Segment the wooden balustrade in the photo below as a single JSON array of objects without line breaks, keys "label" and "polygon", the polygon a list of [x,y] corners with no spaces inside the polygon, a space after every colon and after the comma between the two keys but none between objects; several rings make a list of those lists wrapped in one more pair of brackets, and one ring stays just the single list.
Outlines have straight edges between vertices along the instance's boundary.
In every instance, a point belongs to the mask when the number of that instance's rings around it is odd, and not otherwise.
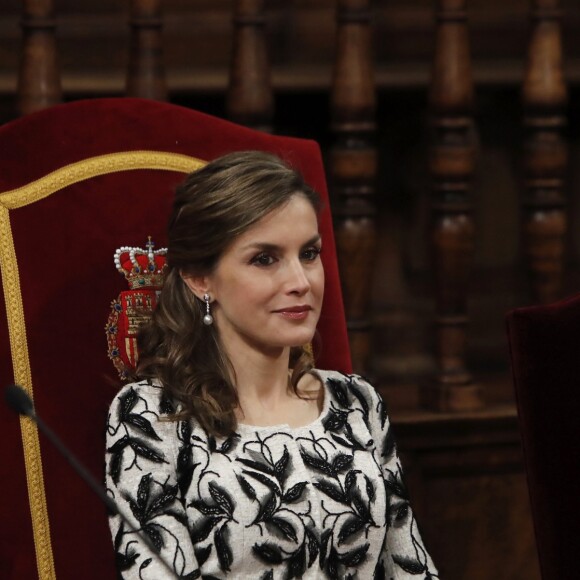
[{"label": "wooden balustrade", "polygon": [[369,0],[337,0],[337,29],[336,52],[331,91],[331,127],[336,139],[330,153],[329,168],[332,189],[337,201],[334,207],[336,222],[336,240],[353,365],[357,372],[366,373],[370,344],[369,299],[376,250],[375,203],[375,185],[377,170],[377,152],[373,140],[376,129],[375,115],[376,101],[371,44]]},{"label": "wooden balustrade", "polygon": [[233,19],[234,27],[228,89],[226,97],[226,106],[228,117],[234,121],[262,131],[271,132],[274,109],[274,101],[270,75],[270,68],[265,33],[264,0],[236,0]]},{"label": "wooden balustrade", "polygon": [[474,96],[465,0],[437,0],[437,19],[434,61],[429,95],[431,140],[429,161],[432,180],[432,221],[431,240],[436,283],[436,356],[438,371],[433,383],[422,388],[423,403],[432,408],[444,411],[472,410],[482,406],[481,388],[474,384],[465,362],[466,338],[468,319],[466,307],[469,276],[472,263],[475,229],[469,192],[475,164],[474,124],[472,114]]},{"label": "wooden balustrade", "polygon": [[[515,577],[539,579],[517,423],[506,359],[503,373],[485,375],[487,359],[473,348],[490,401],[482,413],[468,413],[483,406],[483,396],[466,363],[468,325],[467,304],[478,218],[485,225],[507,208],[503,226],[516,228],[515,204],[490,203],[474,218],[471,188],[476,166],[476,131],[473,118],[474,88],[467,21],[467,0],[437,0],[434,57],[429,94],[429,156],[431,219],[429,246],[434,255],[429,267],[414,242],[423,235],[422,177],[400,170],[403,205],[375,203],[378,166],[375,72],[384,91],[398,103],[413,92],[406,114],[421,114],[427,58],[420,47],[427,44],[429,21],[426,2],[378,4],[376,24],[390,41],[379,48],[390,57],[375,68],[371,48],[371,0],[336,0],[337,26],[330,100],[332,148],[325,150],[336,225],[335,231],[354,368],[368,376],[372,315],[368,306],[377,263],[377,210],[390,211],[406,245],[397,256],[409,269],[409,300],[423,311],[436,302],[434,340],[438,370],[430,384],[419,388],[420,403],[431,410],[418,409],[415,373],[393,382],[385,371],[376,383],[388,400],[417,518],[442,577],[505,580]],[[168,37],[162,46],[161,0],[131,0],[130,25],[131,35],[126,94],[164,100],[168,95],[162,48],[179,64],[175,88],[186,105],[196,106],[199,94],[222,106],[229,34],[226,23],[234,6],[229,82],[226,96],[227,115],[236,122],[269,131],[273,126],[274,101],[266,36],[265,5],[272,15],[285,13],[310,40],[293,53],[292,35],[275,39],[276,87],[281,92],[304,91],[318,109],[306,119],[326,113],[321,95],[327,88],[331,49],[329,15],[332,1],[265,4],[265,0],[210,0],[199,3],[203,29],[217,48],[211,59],[201,58],[189,69],[186,37],[199,12],[196,2],[165,4]],[[522,237],[535,301],[550,302],[561,293],[567,221],[564,188],[568,149],[565,140],[567,89],[564,77],[560,4],[570,7],[575,0],[531,0],[533,25],[522,91],[523,125],[525,133],[522,196]],[[62,100],[55,35],[54,0],[23,0],[23,44],[17,94],[20,112],[25,114]],[[481,24],[475,42],[485,37],[477,77],[492,94],[486,113],[512,99],[521,62],[510,52],[504,61],[484,52],[496,41],[485,27],[494,20],[493,10],[503,10],[499,31],[522,31],[521,19],[513,19],[513,11],[521,0],[510,0],[506,8],[496,1],[475,13]],[[74,58],[90,27],[89,16],[68,20],[68,80],[80,74],[69,96],[91,93],[90,76]],[[511,194],[513,137],[495,130],[492,156],[501,157],[501,189]],[[506,295],[492,303],[475,294],[482,311],[500,325],[503,314],[497,307],[520,299],[509,281],[497,291]],[[114,54],[122,54],[126,41],[122,15],[113,10],[95,29],[113,29]],[[410,153],[413,163],[423,154],[423,140],[406,126],[401,157]],[[95,67],[95,96],[123,91],[118,78],[103,87],[101,64]],[[493,282],[512,268],[510,255],[495,271],[493,251],[482,258]],[[415,352],[424,352],[424,324],[407,323]],[[523,57],[522,45],[500,34],[498,53],[505,46]],[[504,334],[490,338],[494,353],[505,347]],[[424,282],[423,272],[433,267],[434,289]],[[327,136],[318,123],[314,130],[324,148]],[[194,38],[196,56],[207,36]],[[386,352],[385,344],[376,343],[377,358]],[[301,126],[295,132],[312,135],[311,127]],[[318,56],[312,64],[304,56],[309,51]],[[456,412],[452,418],[430,410]],[[206,84],[196,85],[199,70]],[[484,513],[496,523],[490,528]],[[575,78],[580,78],[577,58]]]},{"label": "wooden balustrade", "polygon": [[23,115],[42,109],[60,102],[62,98],[59,63],[55,33],[56,25],[53,0],[23,0],[21,26],[23,35],[17,91],[17,106],[19,113]]},{"label": "wooden balustrade", "polygon": [[523,88],[524,126],[526,136],[524,154],[523,240],[534,301],[547,303],[559,298],[562,289],[565,237],[567,222],[565,199],[563,192],[568,153],[567,145],[563,137],[566,120],[567,89],[564,77],[559,4],[559,0],[533,0],[533,24]]},{"label": "wooden balustrade", "polygon": [[148,98],[163,101],[167,100],[168,92],[163,57],[161,0],[132,0],[130,16],[130,41],[129,62],[126,83],[126,91],[128,96]]},{"label": "wooden balustrade", "polygon": [[[472,115],[473,87],[465,0],[438,0],[434,61],[429,96],[431,141],[430,170],[433,182],[431,239],[437,308],[435,340],[439,371],[432,386],[422,388],[423,402],[437,409],[475,408],[483,404],[480,390],[474,385],[465,361],[468,319],[466,305],[475,234],[470,188],[475,166],[475,133]],[[337,22],[334,65],[330,97],[331,128],[335,141],[327,157],[336,223],[336,237],[353,358],[356,370],[368,374],[371,329],[369,303],[376,253],[376,202],[377,152],[374,141],[376,130],[376,91],[371,43],[370,0],[336,0]],[[548,302],[558,297],[562,286],[566,224],[564,181],[568,149],[563,134],[566,124],[566,84],[564,78],[559,5],[570,0],[532,0],[534,18],[522,93],[525,128],[522,239],[531,278],[534,301]],[[265,130],[272,130],[274,102],[265,29],[265,0],[238,0],[234,2],[232,47],[226,105],[231,120]],[[62,99],[55,35],[54,0],[23,0],[23,46],[18,87],[18,107],[23,114],[54,104]],[[163,61],[161,0],[130,0],[130,53],[126,88],[129,95],[166,100],[168,91]],[[284,65],[277,71],[288,74]]]}]

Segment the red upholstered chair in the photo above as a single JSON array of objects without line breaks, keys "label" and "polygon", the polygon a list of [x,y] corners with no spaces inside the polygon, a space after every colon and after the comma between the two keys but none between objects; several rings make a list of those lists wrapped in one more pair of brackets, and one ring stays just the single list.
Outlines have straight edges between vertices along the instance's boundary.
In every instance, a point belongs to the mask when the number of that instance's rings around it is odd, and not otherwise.
[{"label": "red upholstered chair", "polygon": [[[277,153],[302,171],[307,181],[327,199],[324,172],[319,149],[315,142],[267,135],[178,106],[130,98],[83,101],[62,105],[19,119],[0,128],[0,262],[2,270],[2,288],[0,336],[0,384],[20,383],[33,394],[36,410],[99,479],[103,478],[104,428],[108,406],[120,384],[108,354],[104,328],[112,299],[128,287],[113,265],[113,254],[119,246],[142,246],[150,234],[158,247],[164,245],[166,221],[175,185],[201,162],[234,150],[257,149]],[[27,419],[21,420],[4,405],[0,405],[0,576],[3,580],[41,578],[100,580],[115,577],[112,546],[103,505]],[[327,202],[321,217],[321,231],[326,243],[323,258],[327,280],[325,304],[319,327],[322,339],[317,366],[350,371],[350,362],[335,254],[330,212]]]},{"label": "red upholstered chair", "polygon": [[579,578],[578,557],[580,550],[580,294],[551,305],[520,308],[508,313],[507,321],[512,367],[537,546],[543,580],[575,580]]}]

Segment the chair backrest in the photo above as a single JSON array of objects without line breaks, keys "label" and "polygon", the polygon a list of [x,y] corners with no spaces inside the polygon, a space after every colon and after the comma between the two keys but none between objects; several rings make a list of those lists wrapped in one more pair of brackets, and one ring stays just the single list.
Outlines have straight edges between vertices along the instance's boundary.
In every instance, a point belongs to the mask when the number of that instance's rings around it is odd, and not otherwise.
[{"label": "chair backrest", "polygon": [[515,387],[520,427],[538,552],[543,580],[570,580],[579,578],[577,558],[580,551],[580,294],[551,305],[518,308],[507,314],[507,323],[513,378]]},{"label": "chair backrest", "polygon": [[[268,135],[174,105],[139,99],[120,98],[79,101],[38,112],[0,127],[0,263],[2,271],[0,342],[0,384],[20,383],[33,395],[36,410],[98,478],[102,477],[104,428],[108,406],[119,386],[116,370],[107,356],[105,329],[110,303],[127,285],[113,264],[113,254],[119,246],[142,246],[150,235],[159,247],[164,244],[166,221],[176,184],[203,162],[234,150],[258,149],[277,153],[300,170],[326,203],[320,218],[321,233],[325,241],[324,262],[326,277],[325,303],[319,326],[321,341],[318,366],[350,371],[350,360],[323,164],[316,142]],[[0,481],[0,575],[1,579],[62,578],[104,579],[114,577],[113,551],[103,506],[27,419],[20,420],[1,404]]]}]

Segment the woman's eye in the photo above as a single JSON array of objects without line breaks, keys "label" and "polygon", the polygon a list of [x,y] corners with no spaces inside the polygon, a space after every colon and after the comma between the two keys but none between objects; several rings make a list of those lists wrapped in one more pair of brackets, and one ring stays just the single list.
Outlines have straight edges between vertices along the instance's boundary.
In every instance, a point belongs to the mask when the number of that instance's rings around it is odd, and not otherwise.
[{"label": "woman's eye", "polygon": [[254,257],[251,261],[252,264],[260,266],[268,266],[274,263],[274,257],[266,253],[261,253]]},{"label": "woman's eye", "polygon": [[316,247],[310,247],[312,248],[308,248],[302,252],[301,257],[303,260],[308,261],[314,261],[320,255],[321,249],[322,248]]}]

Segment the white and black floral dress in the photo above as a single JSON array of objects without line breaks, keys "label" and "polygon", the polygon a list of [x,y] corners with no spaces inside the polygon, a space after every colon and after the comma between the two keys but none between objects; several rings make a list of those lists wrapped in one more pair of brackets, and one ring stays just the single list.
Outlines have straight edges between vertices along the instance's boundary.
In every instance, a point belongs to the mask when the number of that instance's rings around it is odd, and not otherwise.
[{"label": "white and black floral dress", "polygon": [[[325,387],[324,408],[319,418],[310,425],[294,429],[288,426],[254,427],[239,424],[236,435],[222,439],[209,436],[194,422],[159,420],[175,410],[156,382],[144,381],[125,386],[112,403],[107,426],[106,482],[108,492],[138,529],[142,530],[180,578],[282,579],[438,579],[437,572],[422,542],[410,505],[383,401],[374,388],[359,377],[316,370]],[[128,530],[116,515],[110,521],[118,569],[123,578],[167,579],[167,571],[135,533]]]}]

